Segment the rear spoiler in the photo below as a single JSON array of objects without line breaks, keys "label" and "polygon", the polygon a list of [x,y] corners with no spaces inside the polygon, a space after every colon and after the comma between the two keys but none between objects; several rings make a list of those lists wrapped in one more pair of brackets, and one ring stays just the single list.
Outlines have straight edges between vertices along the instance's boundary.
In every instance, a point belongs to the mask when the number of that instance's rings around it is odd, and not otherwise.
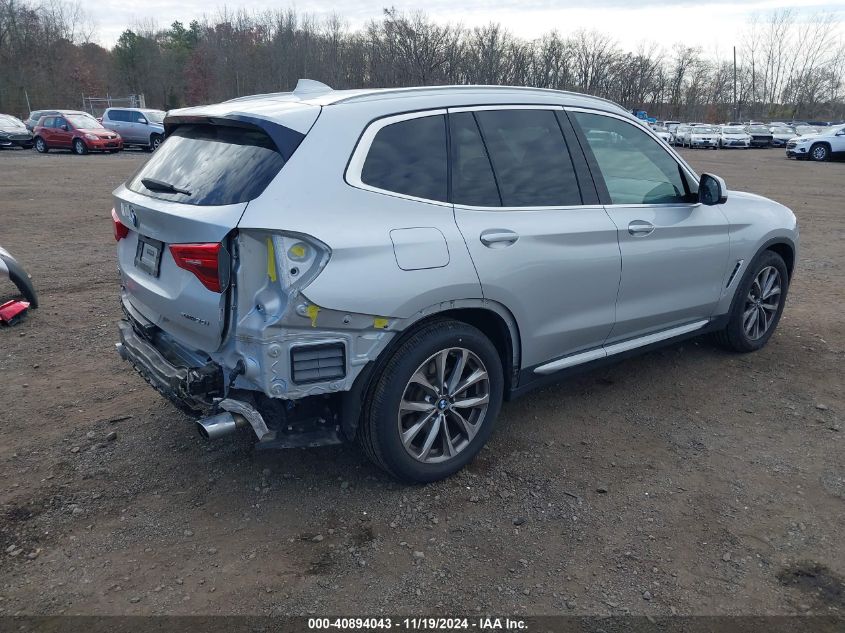
[{"label": "rear spoiler", "polygon": [[288,161],[304,138],[305,134],[268,120],[246,114],[235,113],[224,116],[210,116],[186,114],[169,115],[164,119],[165,135],[169,136],[179,127],[185,125],[210,125],[247,128],[260,130],[266,133],[273,141],[284,160]]}]

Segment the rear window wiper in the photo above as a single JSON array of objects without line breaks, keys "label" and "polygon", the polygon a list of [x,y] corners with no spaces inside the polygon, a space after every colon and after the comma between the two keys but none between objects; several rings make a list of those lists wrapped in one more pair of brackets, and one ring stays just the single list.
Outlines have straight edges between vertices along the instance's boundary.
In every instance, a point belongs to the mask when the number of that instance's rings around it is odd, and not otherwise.
[{"label": "rear window wiper", "polygon": [[177,187],[170,183],[152,178],[144,178],[140,181],[146,188],[152,191],[171,193],[177,193],[191,196],[191,191]]}]

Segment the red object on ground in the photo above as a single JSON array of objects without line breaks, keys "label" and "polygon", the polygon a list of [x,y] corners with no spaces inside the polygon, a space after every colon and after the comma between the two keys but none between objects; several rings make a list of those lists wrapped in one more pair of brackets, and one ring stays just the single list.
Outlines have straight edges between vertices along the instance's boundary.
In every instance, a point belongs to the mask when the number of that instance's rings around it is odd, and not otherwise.
[{"label": "red object on ground", "polygon": [[15,325],[23,316],[30,306],[29,302],[21,300],[12,300],[0,305],[0,322],[10,325]]}]

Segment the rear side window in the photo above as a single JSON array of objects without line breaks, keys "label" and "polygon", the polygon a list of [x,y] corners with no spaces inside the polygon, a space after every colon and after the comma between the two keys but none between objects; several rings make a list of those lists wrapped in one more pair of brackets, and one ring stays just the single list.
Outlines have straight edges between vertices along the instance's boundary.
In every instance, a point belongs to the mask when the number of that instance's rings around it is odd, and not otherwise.
[{"label": "rear side window", "polygon": [[125,111],[119,110],[110,110],[108,113],[108,118],[113,121],[117,121],[119,122],[128,120],[125,115]]},{"label": "rear side window", "polygon": [[361,172],[361,181],[365,184],[379,189],[424,199],[442,201],[447,201],[447,160],[445,116],[433,115],[406,120],[387,125],[377,132],[370,147]]},{"label": "rear side window", "polygon": [[501,202],[492,167],[473,114],[469,112],[449,114],[452,155],[452,201],[456,204],[475,206],[500,206]]},{"label": "rear side window", "polygon": [[[204,206],[242,203],[257,198],[286,163],[272,139],[260,129],[229,126],[205,125],[184,125],[175,130],[142,168],[126,184],[130,190],[149,196],[175,202]],[[189,192],[189,194],[164,191],[161,183]],[[152,190],[143,184],[145,178],[160,184]]]},{"label": "rear side window", "polygon": [[553,111],[536,109],[508,109],[475,112],[495,172],[502,204],[507,207],[558,206],[581,205],[581,197],[572,161],[561,130]]}]

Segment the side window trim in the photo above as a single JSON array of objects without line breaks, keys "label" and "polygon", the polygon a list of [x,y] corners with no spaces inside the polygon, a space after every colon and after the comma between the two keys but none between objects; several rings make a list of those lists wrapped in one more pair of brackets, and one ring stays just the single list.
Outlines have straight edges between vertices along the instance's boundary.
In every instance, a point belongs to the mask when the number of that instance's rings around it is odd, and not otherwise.
[{"label": "side window trim", "polygon": [[582,200],[582,206],[592,207],[601,204],[597,188],[592,176],[584,151],[566,112],[562,109],[556,113],[559,126],[563,134],[575,172]]},{"label": "side window trim", "polygon": [[[344,179],[350,186],[367,191],[378,193],[409,200],[423,202],[440,206],[452,207],[451,202],[422,198],[372,186],[362,181],[362,172],[366,159],[376,135],[383,128],[392,124],[413,119],[434,116],[447,116],[447,108],[436,109],[417,111],[383,117],[370,122],[364,130],[355,146],[344,175]],[[449,161],[447,152],[447,179],[448,175]],[[448,125],[447,127],[447,151],[448,147]]]},{"label": "side window trim", "polygon": [[[470,208],[483,209],[481,208],[499,209],[503,208],[501,190],[495,168],[494,168],[483,130],[480,125],[475,114],[476,110],[466,109],[453,109],[449,108],[449,116],[463,111],[470,113],[479,135],[490,170],[496,188],[496,192],[499,200],[499,205],[495,207],[460,205],[454,205],[463,208]],[[450,152],[449,159],[449,172],[452,173],[454,157]],[[454,202],[450,190],[450,200]],[[449,130],[451,138],[451,125]]]},{"label": "side window trim", "polygon": [[[582,129],[576,120],[568,116],[568,112],[580,112],[617,119],[632,126],[636,124],[625,117],[606,111],[580,107],[564,107],[573,128],[578,139],[593,177],[600,201],[604,206],[621,207],[677,206],[682,205],[695,206],[700,203],[696,201],[680,203],[627,204],[616,204],[612,203],[604,178]],[[684,176],[685,188],[689,182],[698,183],[698,176],[686,162],[673,150],[660,141],[650,129],[644,126],[639,128],[655,141],[661,149],[665,152],[678,164],[679,168]]]}]

